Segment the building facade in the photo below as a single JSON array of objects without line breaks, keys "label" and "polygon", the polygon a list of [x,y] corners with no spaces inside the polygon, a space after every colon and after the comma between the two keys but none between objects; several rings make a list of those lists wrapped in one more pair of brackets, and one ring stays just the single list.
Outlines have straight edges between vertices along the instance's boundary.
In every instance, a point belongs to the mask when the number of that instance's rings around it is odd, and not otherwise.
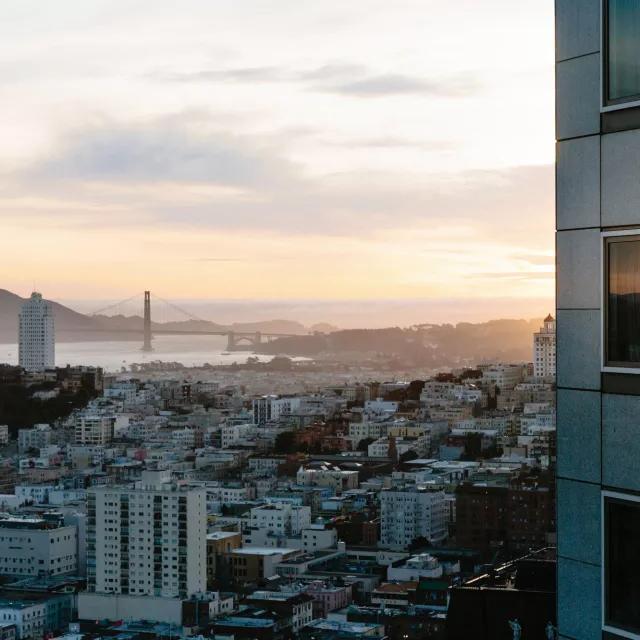
[{"label": "building facade", "polygon": [[19,316],[19,365],[28,372],[41,371],[55,367],[55,338],[54,317],[51,304],[43,299],[41,293],[33,292],[30,297],[22,306]]},{"label": "building facade", "polygon": [[144,471],[140,482],[131,487],[94,487],[88,493],[87,588],[89,592],[106,594],[184,598],[206,591],[206,492],[204,488],[191,488],[171,481],[169,473],[160,471]]},{"label": "building facade", "polygon": [[534,377],[539,378],[554,378],[556,371],[556,321],[550,314],[544,319],[544,323],[540,330],[534,334],[533,349],[533,367]]},{"label": "building facade", "polygon": [[558,492],[558,635],[576,640],[640,637],[640,498],[638,418],[640,414],[640,109],[640,2],[631,0],[556,0],[557,276]]},{"label": "building facade", "polygon": [[66,574],[75,574],[77,570],[77,527],[72,525],[65,526],[63,521],[58,519],[45,519],[37,517],[5,517],[0,520],[0,575],[15,577],[48,577]]},{"label": "building facade", "polygon": [[447,535],[445,496],[444,491],[435,491],[417,486],[406,486],[408,487],[384,490],[380,492],[381,536],[381,547],[396,549],[408,549],[414,540],[421,538],[428,540],[431,544],[436,545],[444,541]]}]

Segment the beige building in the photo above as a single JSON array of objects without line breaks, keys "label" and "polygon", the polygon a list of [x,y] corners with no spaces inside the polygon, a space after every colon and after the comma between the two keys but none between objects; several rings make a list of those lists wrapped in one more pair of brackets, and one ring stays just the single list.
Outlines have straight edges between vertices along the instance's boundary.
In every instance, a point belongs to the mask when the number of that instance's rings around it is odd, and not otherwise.
[{"label": "beige building", "polygon": [[141,481],[130,487],[95,487],[88,491],[88,561],[87,586],[88,592],[171,598],[186,598],[206,590],[207,545],[206,528],[206,491],[202,488],[192,488],[172,481],[169,473],[164,471],[144,471]]}]

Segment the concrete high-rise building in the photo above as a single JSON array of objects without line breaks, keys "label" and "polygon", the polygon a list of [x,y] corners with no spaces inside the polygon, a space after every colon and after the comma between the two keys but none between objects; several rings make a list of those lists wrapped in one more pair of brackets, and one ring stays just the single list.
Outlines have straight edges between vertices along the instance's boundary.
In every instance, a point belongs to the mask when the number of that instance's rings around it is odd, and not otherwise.
[{"label": "concrete high-rise building", "polygon": [[30,298],[22,306],[19,316],[19,365],[27,371],[42,371],[55,366],[55,340],[54,317],[51,304],[43,299],[41,293],[33,292]]},{"label": "concrete high-rise building", "polygon": [[116,419],[114,416],[92,415],[85,415],[79,414],[75,419],[74,439],[77,444],[96,445],[104,445],[108,444],[113,440],[115,423]]},{"label": "concrete high-rise building", "polygon": [[382,490],[380,494],[381,536],[381,547],[402,550],[407,549],[416,538],[424,538],[434,545],[441,543],[447,538],[445,495],[443,491],[434,491],[430,489],[413,485]]},{"label": "concrete high-rise building", "polygon": [[167,598],[185,598],[206,591],[206,534],[206,489],[193,488],[172,481],[169,473],[164,471],[144,471],[141,481],[130,487],[95,487],[88,491],[87,569],[87,590],[92,593]]},{"label": "concrete high-rise building", "polygon": [[544,323],[539,332],[534,333],[533,348],[533,366],[534,376],[540,378],[551,378],[555,377],[556,369],[556,323],[554,318],[550,314],[544,319]]},{"label": "concrete high-rise building", "polygon": [[580,640],[607,638],[640,638],[640,543],[640,327],[640,2],[636,0],[556,0],[557,274],[557,340],[558,430],[557,434],[558,556],[558,636]]}]

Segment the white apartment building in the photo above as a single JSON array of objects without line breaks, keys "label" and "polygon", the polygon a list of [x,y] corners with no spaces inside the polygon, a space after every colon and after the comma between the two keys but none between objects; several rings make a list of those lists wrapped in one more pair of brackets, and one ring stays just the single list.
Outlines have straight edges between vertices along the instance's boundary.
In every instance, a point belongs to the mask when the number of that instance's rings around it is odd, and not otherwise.
[{"label": "white apartment building", "polygon": [[[202,483],[206,490],[206,497],[207,509],[210,513],[219,511],[222,505],[239,504],[253,500],[256,496],[256,491],[255,487],[239,482],[230,482],[213,481]],[[191,486],[198,486],[195,482]]]},{"label": "white apartment building", "polygon": [[75,420],[75,426],[74,437],[76,444],[89,445],[99,445],[103,446],[108,444],[113,440],[115,420],[115,416],[93,415],[85,415],[79,414]]},{"label": "white apartment building", "polygon": [[206,492],[204,488],[192,488],[172,481],[169,473],[164,471],[144,471],[141,480],[131,487],[92,487],[88,493],[87,587],[89,592],[167,598],[184,598],[206,591]]},{"label": "white apartment building", "polygon": [[46,629],[47,615],[47,606],[46,602],[39,602],[31,601],[25,602],[4,600],[0,600],[0,624],[15,624],[17,637],[20,640],[42,640]]},{"label": "white apartment building", "polygon": [[555,377],[556,367],[556,321],[550,314],[544,319],[544,323],[539,332],[535,332],[533,342],[533,361],[534,377],[540,378]]},{"label": "white apartment building", "polygon": [[359,485],[359,476],[358,471],[352,470],[343,470],[322,465],[321,467],[309,468],[300,467],[297,473],[296,480],[297,484],[305,486],[321,486],[333,488],[335,492],[339,494],[350,489],[357,489]]},{"label": "white apartment building", "polygon": [[8,425],[0,425],[0,445],[4,445],[8,444],[9,440],[9,429]]},{"label": "white apartment building", "polygon": [[53,432],[49,424],[36,424],[32,429],[20,429],[18,432],[18,442],[19,452],[23,453],[31,449],[38,449],[38,450],[51,444]]},{"label": "white apartment building", "polygon": [[[411,450],[416,452],[420,456],[428,453],[430,446],[430,435],[426,434],[413,438],[395,438],[396,451],[399,456]],[[375,441],[368,446],[368,455],[371,457],[389,457],[390,437],[384,437]]]},{"label": "white apartment building", "polygon": [[507,390],[512,389],[518,384],[523,381],[525,370],[523,366],[517,365],[495,364],[483,369],[483,381],[493,384],[501,390]]},{"label": "white apartment building", "polygon": [[360,423],[349,423],[349,437],[353,439],[358,444],[361,440],[373,438],[373,439],[377,439],[387,432],[388,422],[373,422],[368,421]]},{"label": "white apartment building", "polygon": [[447,538],[447,516],[445,504],[446,500],[444,491],[433,491],[423,487],[412,485],[402,487],[382,490],[380,494],[381,512],[381,539],[380,543],[382,547],[400,550],[408,548],[415,539],[421,537],[425,538],[432,544],[439,544]]},{"label": "white apartment building", "polygon": [[19,365],[28,372],[43,371],[55,367],[55,338],[54,317],[51,304],[43,299],[41,293],[33,292],[30,297],[22,306],[19,316]]},{"label": "white apartment building", "polygon": [[296,536],[301,534],[302,530],[310,526],[311,522],[311,508],[307,506],[300,506],[283,503],[277,503],[251,508],[250,523],[251,528],[265,530],[275,535],[285,535]]},{"label": "white apartment building", "polygon": [[280,397],[273,395],[267,395],[253,400],[253,421],[254,425],[263,425],[269,422],[274,422],[279,420],[282,416],[290,414],[300,409],[301,398],[295,397]]},{"label": "white apartment building", "polygon": [[0,575],[15,577],[40,576],[53,576],[76,573],[77,568],[77,530],[75,526],[65,526],[61,521],[45,519],[38,517],[6,517],[0,519]]},{"label": "white apartment building", "polygon": [[255,433],[255,425],[251,424],[232,424],[228,425],[223,425],[220,430],[221,440],[221,448],[225,449],[240,444]]},{"label": "white apartment building", "polygon": [[381,398],[376,398],[378,399],[365,401],[364,410],[365,414],[385,415],[389,415],[397,413],[399,406],[399,402],[391,401],[386,401]]}]

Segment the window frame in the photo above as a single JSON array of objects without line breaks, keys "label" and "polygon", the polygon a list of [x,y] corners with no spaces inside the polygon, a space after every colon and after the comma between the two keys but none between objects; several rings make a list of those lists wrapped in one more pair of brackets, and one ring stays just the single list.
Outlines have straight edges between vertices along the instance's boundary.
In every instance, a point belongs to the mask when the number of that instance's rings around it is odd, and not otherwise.
[{"label": "window frame", "polygon": [[640,93],[631,96],[610,101],[608,97],[609,83],[609,58],[608,35],[608,16],[609,0],[601,0],[600,31],[600,41],[601,45],[600,54],[600,65],[601,69],[600,88],[600,110],[602,113],[624,109],[638,107],[640,106]]},{"label": "window frame", "polygon": [[607,617],[607,595],[606,591],[608,572],[608,547],[607,543],[608,537],[607,504],[612,502],[625,503],[636,503],[640,509],[640,496],[634,494],[624,493],[617,491],[603,490],[601,494],[601,603],[601,613],[602,631],[616,635],[629,640],[640,640],[640,631],[636,632],[628,630],[608,624]]},{"label": "window frame", "polygon": [[610,363],[608,359],[608,308],[609,274],[608,247],[612,242],[616,242],[615,238],[627,238],[627,240],[618,240],[618,242],[627,241],[631,241],[634,237],[640,242],[640,228],[633,228],[622,230],[601,232],[601,239],[601,357],[601,371],[604,373],[622,373],[640,375],[640,362],[627,365],[623,363]]}]

